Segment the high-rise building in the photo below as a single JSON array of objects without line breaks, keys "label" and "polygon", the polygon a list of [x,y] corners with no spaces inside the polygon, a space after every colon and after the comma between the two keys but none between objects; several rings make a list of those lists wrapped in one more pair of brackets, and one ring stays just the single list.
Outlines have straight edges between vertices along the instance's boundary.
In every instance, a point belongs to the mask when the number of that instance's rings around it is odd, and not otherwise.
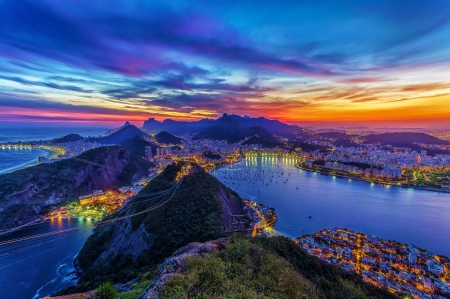
[{"label": "high-rise building", "polygon": [[151,161],[153,160],[152,151],[152,150],[151,146],[146,146],[145,149],[145,156],[146,160]]}]

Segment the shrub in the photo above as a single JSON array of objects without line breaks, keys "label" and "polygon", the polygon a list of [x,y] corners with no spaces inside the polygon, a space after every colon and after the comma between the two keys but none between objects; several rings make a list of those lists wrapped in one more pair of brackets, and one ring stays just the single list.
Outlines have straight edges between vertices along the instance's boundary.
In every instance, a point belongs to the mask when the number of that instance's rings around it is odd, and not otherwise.
[{"label": "shrub", "polygon": [[104,283],[100,285],[96,292],[95,299],[113,299],[117,298],[117,292],[116,288],[112,285],[112,283],[108,281],[109,282],[104,282]]}]

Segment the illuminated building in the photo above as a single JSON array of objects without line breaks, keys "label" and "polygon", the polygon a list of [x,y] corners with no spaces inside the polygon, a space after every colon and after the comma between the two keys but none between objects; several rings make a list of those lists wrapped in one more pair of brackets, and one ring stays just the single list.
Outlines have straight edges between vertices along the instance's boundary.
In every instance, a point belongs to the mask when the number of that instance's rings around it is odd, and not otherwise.
[{"label": "illuminated building", "polygon": [[108,192],[104,192],[101,190],[94,190],[93,193],[87,195],[81,196],[79,198],[80,205],[85,205],[93,203],[97,201],[103,201],[107,199]]},{"label": "illuminated building", "polygon": [[146,160],[151,161],[153,160],[152,151],[152,150],[151,146],[146,146],[145,149],[145,156]]}]

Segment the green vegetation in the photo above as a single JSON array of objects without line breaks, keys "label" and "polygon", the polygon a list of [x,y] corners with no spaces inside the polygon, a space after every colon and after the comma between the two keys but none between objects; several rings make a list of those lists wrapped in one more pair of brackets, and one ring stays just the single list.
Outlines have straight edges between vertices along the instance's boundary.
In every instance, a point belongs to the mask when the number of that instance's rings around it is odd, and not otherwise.
[{"label": "green vegetation", "polygon": [[[103,281],[126,282],[141,276],[140,283],[134,285],[131,291],[118,295],[125,299],[136,299],[149,283],[158,273],[157,266],[178,249],[191,242],[204,242],[217,239],[225,236],[221,200],[218,195],[223,191],[230,200],[234,198],[235,204],[244,205],[243,201],[237,194],[220,183],[217,179],[194,167],[192,173],[184,177],[173,197],[168,203],[164,197],[155,203],[167,202],[163,206],[127,220],[123,220],[96,228],[78,255],[77,261],[84,273],[78,285],[65,290],[61,294],[95,289]],[[162,298],[326,298],[339,299],[398,298],[388,292],[366,283],[357,274],[345,271],[308,254],[291,240],[283,237],[261,238],[242,238],[233,239],[224,249],[208,254],[205,258],[195,257],[186,259],[186,271],[170,280],[162,291]],[[155,202],[146,197],[175,185],[179,172],[183,170],[181,165],[173,165],[168,167],[139,193],[139,197],[132,201],[120,211],[108,217],[109,219],[146,210],[154,206]],[[115,241],[117,231],[126,236],[144,231],[149,234],[142,237],[147,247],[138,255],[122,254]],[[130,237],[130,243],[124,246],[136,246]],[[120,241],[122,247],[125,239]]]},{"label": "green vegetation", "polygon": [[355,273],[346,271],[336,266],[327,263],[313,256],[309,255],[291,240],[285,237],[270,237],[272,238],[252,239],[252,242],[260,246],[277,254],[291,263],[296,271],[305,278],[312,282],[316,288],[320,298],[331,298],[336,299],[359,298],[363,299],[368,298],[398,298],[387,291],[365,283],[360,276]]},{"label": "green vegetation", "polygon": [[439,171],[435,170],[431,171],[424,171],[408,170],[404,172],[404,175],[407,179],[409,184],[419,187],[426,187],[441,188],[442,181],[450,179],[450,171]]},{"label": "green vegetation", "polygon": [[[134,278],[154,268],[177,249],[191,242],[203,242],[220,238],[225,236],[221,202],[219,198],[220,190],[224,190],[229,198],[234,198],[241,207],[244,205],[242,199],[233,191],[227,188],[216,179],[200,169],[201,171],[185,176],[171,200],[159,208],[131,218],[131,225],[125,234],[131,234],[142,226],[149,235],[144,239],[148,246],[139,256],[135,257],[117,252],[107,252],[112,240],[114,230],[125,225],[123,221],[121,221],[96,228],[93,235],[89,237],[77,258],[80,266],[85,272],[80,285],[75,289],[79,291],[93,289],[102,281],[110,280],[114,282],[123,282]],[[181,169],[181,165],[173,165],[167,167],[162,173],[148,184],[139,194],[139,198],[132,201],[119,212],[108,217],[110,219],[128,214],[138,213],[165,201],[168,196],[164,196],[156,202],[140,196],[168,189],[175,184],[174,180]],[[142,204],[133,205],[141,200]],[[176,190],[168,192],[171,195]]]},{"label": "green vegetation", "polygon": [[112,285],[112,283],[108,281],[100,285],[97,290],[95,295],[95,299],[116,299],[117,297],[117,292],[116,288]]},{"label": "green vegetation", "polygon": [[212,252],[204,258],[198,256],[185,258],[186,270],[182,273],[169,280],[160,293],[161,298],[267,298],[289,299],[294,298],[318,298],[318,294],[313,284],[294,270],[291,264],[278,256],[256,245],[245,239],[242,239],[236,242],[227,244],[225,250]]},{"label": "green vegetation", "polygon": [[152,281],[150,280],[146,280],[144,275],[144,278],[142,282],[136,283],[131,286],[131,291],[127,292],[120,293],[118,296],[118,298],[123,299],[137,299],[144,291],[147,286],[151,284]]}]

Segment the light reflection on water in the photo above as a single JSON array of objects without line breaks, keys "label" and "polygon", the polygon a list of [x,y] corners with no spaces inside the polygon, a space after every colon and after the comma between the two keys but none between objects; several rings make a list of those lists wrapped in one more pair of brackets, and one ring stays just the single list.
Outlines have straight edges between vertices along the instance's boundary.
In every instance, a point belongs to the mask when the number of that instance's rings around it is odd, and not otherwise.
[{"label": "light reflection on water", "polygon": [[0,298],[19,299],[40,298],[55,292],[74,283],[72,280],[73,276],[67,274],[73,271],[72,262],[74,257],[81,248],[84,242],[91,232],[91,226],[88,220],[76,218],[70,219],[55,218],[45,223],[13,233],[5,237],[0,237],[0,242],[40,234],[76,227],[80,227],[80,229],[63,233],[35,239],[4,246],[0,246]]},{"label": "light reflection on water", "polygon": [[[436,253],[450,256],[450,194],[418,190],[411,188],[401,188],[393,186],[383,186],[362,181],[330,176],[308,171],[297,169],[293,159],[286,158],[264,157],[260,158],[252,157],[235,164],[232,172],[227,168],[216,170],[215,176],[242,196],[275,208],[278,218],[275,229],[282,233],[291,237],[301,236],[303,227],[305,233],[313,233],[326,228],[339,227],[370,234],[386,239],[393,239],[403,243],[411,243]],[[268,179],[273,175],[272,182]],[[264,178],[260,176],[264,172]]]}]

